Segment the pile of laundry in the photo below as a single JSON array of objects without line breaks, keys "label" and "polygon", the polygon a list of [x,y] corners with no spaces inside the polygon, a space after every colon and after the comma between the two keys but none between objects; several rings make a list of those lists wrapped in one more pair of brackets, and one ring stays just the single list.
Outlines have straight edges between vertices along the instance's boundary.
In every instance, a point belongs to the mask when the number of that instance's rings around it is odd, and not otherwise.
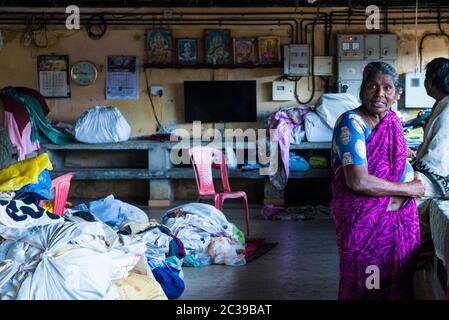
[{"label": "pile of laundry", "polygon": [[245,265],[245,238],[242,232],[225,218],[222,212],[210,205],[198,203],[189,203],[167,211],[160,222],[149,218],[146,212],[139,208],[115,198],[112,194],[104,198],[65,208],[63,216],[52,214],[51,200],[54,196],[51,191],[51,178],[49,173],[53,168],[46,153],[15,163],[0,171],[0,299],[175,299],[180,297],[186,288],[182,267],[189,266],[199,267],[210,264]]},{"label": "pile of laundry", "polygon": [[165,213],[161,221],[165,225],[183,242],[186,252],[186,257],[184,258],[183,265],[197,267],[212,264],[224,264],[234,266],[242,265],[246,264],[245,255],[245,237],[242,231],[238,229],[235,225],[229,222],[221,211],[210,205],[201,203],[189,203],[172,209]]},{"label": "pile of laundry", "polygon": [[[51,181],[50,172],[53,168],[48,156],[48,154],[44,153],[36,157],[31,158],[14,163],[1,170],[0,171],[0,199],[11,200],[21,200],[38,205],[42,201],[50,200],[52,196],[51,193]],[[47,208],[52,212],[52,208]]]},{"label": "pile of laundry", "polygon": [[40,143],[66,144],[72,141],[71,137],[53,127],[46,117],[49,112],[48,106],[43,96],[37,91],[31,88],[19,87],[6,87],[0,90],[0,98],[2,107],[5,113],[5,124],[11,144],[17,151],[17,160],[23,160],[27,154],[29,154],[40,149]]},{"label": "pile of laundry", "polygon": [[35,205],[18,200],[0,200],[0,236],[2,240],[0,246],[0,299],[48,300],[71,299],[124,299],[138,295],[144,299],[168,299],[153,276],[144,258],[146,249],[145,236],[140,237],[118,234],[105,224],[97,221],[86,222],[79,220],[77,216],[64,218],[50,213]]}]

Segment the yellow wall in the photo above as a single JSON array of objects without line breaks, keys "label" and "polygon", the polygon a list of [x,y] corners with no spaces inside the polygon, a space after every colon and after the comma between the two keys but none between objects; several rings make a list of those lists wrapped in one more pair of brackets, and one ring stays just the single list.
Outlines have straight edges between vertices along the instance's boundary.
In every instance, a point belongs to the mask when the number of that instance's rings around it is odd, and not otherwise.
[{"label": "yellow wall", "polygon": [[[105,101],[105,71],[107,55],[137,55],[141,64],[145,59],[145,50],[146,31],[149,27],[109,27],[104,37],[98,41],[90,39],[84,29],[77,31],[69,31],[61,27],[49,31],[50,46],[45,49],[37,49],[23,44],[21,40],[23,27],[0,26],[3,35],[5,46],[0,51],[0,87],[9,86],[22,86],[37,87],[36,54],[69,54],[71,64],[79,60],[89,60],[95,63],[100,70],[98,79],[94,85],[87,87],[80,87],[72,82],[72,99],[47,99],[51,110],[49,116],[52,120],[73,123],[87,109],[96,105],[114,105],[119,107],[131,126],[133,137],[148,135],[154,133],[156,126],[147,94],[144,73],[140,71],[139,86],[139,101]],[[183,80],[257,79],[258,93],[258,115],[260,122],[256,124],[226,124],[235,127],[262,126],[267,115],[280,107],[297,105],[296,101],[271,102],[271,82],[279,78],[283,70],[276,68],[259,68],[255,69],[154,69],[148,72],[150,84],[164,85],[165,93],[161,100],[155,99],[158,114],[162,114],[162,124],[171,123],[181,124],[183,120]],[[117,196],[131,197],[136,196],[134,190],[147,190],[147,183],[142,181],[114,183],[107,181],[76,181],[71,192],[75,196],[98,198],[111,193]],[[414,25],[398,25],[389,26],[390,31],[398,34],[398,73],[413,72],[415,68],[416,38]],[[291,43],[290,29],[284,26],[279,27],[275,26],[239,27],[226,26],[231,32],[231,37],[244,36],[279,35],[283,44]],[[431,37],[424,42],[423,57],[423,65],[436,56],[449,56],[449,47],[447,39]],[[218,28],[218,26],[206,26],[170,27],[173,37],[194,37],[200,39],[199,49],[203,51],[203,29]],[[258,182],[242,181],[234,181],[232,187],[250,192],[252,201],[263,197],[262,184]],[[194,198],[195,190],[194,182],[181,182],[175,183],[175,191],[177,199]],[[316,26],[315,55],[324,55],[323,34],[323,26]],[[333,33],[349,33],[366,32],[366,28],[359,26],[334,26]],[[303,78],[299,83],[298,93],[302,101],[309,97],[310,82]],[[418,42],[424,32],[438,32],[436,24],[419,26],[417,33]],[[317,91],[312,104],[318,99],[323,89],[323,81],[316,79]],[[336,50],[334,37],[330,44],[331,53],[335,58]],[[256,9],[260,11],[295,11],[291,9]],[[148,190],[137,195],[147,199]],[[228,8],[226,11],[241,12],[246,9],[233,10]],[[300,14],[292,14],[293,17],[300,18]],[[331,77],[331,84],[335,82],[335,77]],[[207,9],[211,12],[223,10]],[[417,112],[409,111],[410,116]]]},{"label": "yellow wall", "polygon": [[[53,120],[74,123],[83,111],[95,105],[113,105],[119,107],[131,126],[133,137],[154,134],[156,125],[146,91],[144,73],[140,71],[139,86],[139,100],[129,101],[105,100],[106,55],[137,55],[141,64],[145,61],[144,47],[147,27],[109,27],[104,37],[98,41],[90,39],[84,29],[77,31],[68,31],[61,27],[50,31],[50,46],[45,49],[37,49],[23,44],[21,40],[23,33],[10,26],[1,28],[5,44],[4,48],[0,50],[0,87],[9,86],[22,86],[37,87],[36,63],[36,55],[52,53],[59,54],[68,54],[71,64],[80,60],[90,60],[100,67],[99,78],[93,86],[81,87],[72,82],[72,99],[47,99],[51,110],[49,117]],[[280,68],[262,68],[258,69],[154,69],[147,71],[151,84],[164,85],[165,93],[161,99],[155,99],[155,105],[163,123],[183,123],[183,80],[257,79],[258,91],[258,115],[261,122],[267,115],[282,106],[297,105],[296,101],[271,102],[271,82],[279,78],[282,72]],[[398,52],[398,73],[415,70],[415,34],[414,25],[390,25],[390,31],[399,35]],[[231,32],[231,37],[242,36],[279,35],[283,44],[291,42],[290,29],[284,26],[272,26],[238,27],[226,26]],[[448,56],[448,41],[444,38],[429,38],[424,45],[424,64],[432,58],[438,56]],[[170,26],[173,37],[193,37],[201,39],[198,48],[202,50],[203,29],[217,28],[217,26]],[[323,26],[316,26],[315,55],[324,55],[323,38]],[[309,90],[311,86],[306,79],[302,79],[299,84],[298,94],[302,100],[306,100],[310,94]],[[338,30],[338,26],[333,26],[333,32],[366,32],[363,27],[346,27]],[[437,31],[437,25],[419,26],[418,35],[419,40],[424,31]],[[322,80],[316,80],[317,90],[313,103],[318,99],[323,89]],[[239,124],[229,125],[234,127],[263,126],[262,122],[256,124]],[[331,39],[331,54],[335,55],[335,40]],[[228,8],[227,11],[237,11]],[[331,83],[335,81],[334,76]]]}]

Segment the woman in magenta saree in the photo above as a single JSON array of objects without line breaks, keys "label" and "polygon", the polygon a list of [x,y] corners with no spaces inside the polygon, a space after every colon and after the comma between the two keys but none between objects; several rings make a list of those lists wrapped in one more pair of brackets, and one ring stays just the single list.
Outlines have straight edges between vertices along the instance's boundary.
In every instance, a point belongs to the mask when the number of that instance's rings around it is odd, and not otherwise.
[{"label": "woman in magenta saree", "polygon": [[413,299],[412,283],[414,259],[420,244],[418,213],[414,197],[422,196],[424,191],[421,182],[414,178],[407,160],[407,148],[401,123],[390,107],[398,97],[395,70],[383,63],[376,62],[368,65],[365,69],[361,90],[362,106],[343,114],[338,120],[334,131],[333,150],[333,166],[336,174],[331,186],[333,195],[331,206],[332,214],[337,227],[337,243],[340,259],[340,276],[339,299]]}]

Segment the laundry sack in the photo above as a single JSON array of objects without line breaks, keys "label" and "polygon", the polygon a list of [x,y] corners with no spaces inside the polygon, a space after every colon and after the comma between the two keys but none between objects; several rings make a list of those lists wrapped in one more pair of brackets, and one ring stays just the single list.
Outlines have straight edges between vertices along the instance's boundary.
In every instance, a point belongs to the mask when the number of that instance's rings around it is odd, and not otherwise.
[{"label": "laundry sack", "polygon": [[130,138],[131,132],[131,128],[117,107],[111,107],[97,106],[90,109],[83,113],[77,121],[75,127],[75,140],[85,143],[110,143],[126,141]]}]

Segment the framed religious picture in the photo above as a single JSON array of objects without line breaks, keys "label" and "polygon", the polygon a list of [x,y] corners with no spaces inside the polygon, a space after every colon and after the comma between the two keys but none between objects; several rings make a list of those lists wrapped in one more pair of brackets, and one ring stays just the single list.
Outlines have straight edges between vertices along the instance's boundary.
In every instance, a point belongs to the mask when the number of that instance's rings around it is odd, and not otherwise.
[{"label": "framed religious picture", "polygon": [[231,60],[230,53],[230,31],[217,29],[218,30],[205,30],[205,50],[206,64],[216,64],[221,65],[226,64],[230,64]]},{"label": "framed religious picture", "polygon": [[196,39],[186,38],[180,38],[176,40],[177,54],[177,63],[180,65],[193,65],[198,63],[197,45],[197,41]]},{"label": "framed religious picture", "polygon": [[281,53],[280,44],[280,37],[276,36],[264,36],[262,37],[258,37],[258,41],[259,63],[262,64],[276,64],[281,62],[280,51]]},{"label": "framed religious picture", "polygon": [[146,47],[147,51],[147,63],[154,64],[168,64],[172,63],[172,39],[170,30],[160,28],[158,29],[153,29],[148,31],[147,36],[147,43]]},{"label": "framed religious picture", "polygon": [[256,63],[256,38],[233,38],[233,56],[234,64],[239,65],[251,65]]}]

